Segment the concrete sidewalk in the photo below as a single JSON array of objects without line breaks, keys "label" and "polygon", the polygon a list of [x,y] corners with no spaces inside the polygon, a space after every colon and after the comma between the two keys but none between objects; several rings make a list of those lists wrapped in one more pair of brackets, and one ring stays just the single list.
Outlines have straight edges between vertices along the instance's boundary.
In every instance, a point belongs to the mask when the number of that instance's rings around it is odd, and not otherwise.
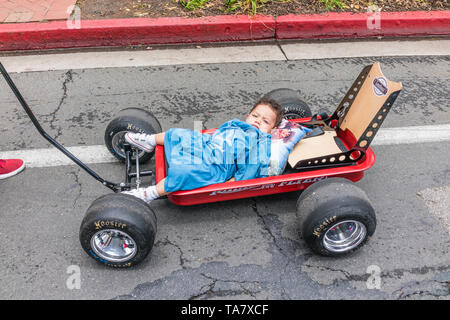
[{"label": "concrete sidewalk", "polygon": [[0,0],[0,23],[12,23],[35,22],[57,20],[64,20],[68,18],[71,12],[70,9],[78,0]]}]

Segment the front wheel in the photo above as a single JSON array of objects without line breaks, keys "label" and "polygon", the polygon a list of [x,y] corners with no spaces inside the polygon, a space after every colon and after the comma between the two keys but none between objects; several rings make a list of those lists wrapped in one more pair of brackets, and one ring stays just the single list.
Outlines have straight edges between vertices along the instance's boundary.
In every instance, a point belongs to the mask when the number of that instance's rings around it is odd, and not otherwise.
[{"label": "front wheel", "polygon": [[109,194],[101,197],[94,201],[88,209],[80,227],[80,231],[79,236],[81,245],[86,252],[94,259],[98,262],[111,267],[130,267],[143,261],[150,252],[153,246],[156,232],[156,217],[153,211],[147,203],[133,196],[119,193],[117,194]]},{"label": "front wheel", "polygon": [[364,191],[354,185],[351,181],[341,178],[330,178],[315,183],[306,189],[300,196],[297,203],[297,214],[300,232],[308,246],[316,253],[326,256],[338,256],[350,253],[362,247],[366,242],[374,233],[376,226],[376,217],[372,206]]},{"label": "front wheel", "polygon": [[[108,150],[119,160],[124,161],[126,157],[124,148],[125,138],[124,140],[125,133],[129,131],[134,132],[150,134],[161,133],[162,129],[160,124],[156,117],[149,111],[137,108],[128,108],[120,111],[117,115],[108,125],[105,131],[105,144]],[[152,153],[147,153],[143,151],[139,151],[138,156],[140,163],[144,163],[151,159],[154,154],[154,150]]]}]

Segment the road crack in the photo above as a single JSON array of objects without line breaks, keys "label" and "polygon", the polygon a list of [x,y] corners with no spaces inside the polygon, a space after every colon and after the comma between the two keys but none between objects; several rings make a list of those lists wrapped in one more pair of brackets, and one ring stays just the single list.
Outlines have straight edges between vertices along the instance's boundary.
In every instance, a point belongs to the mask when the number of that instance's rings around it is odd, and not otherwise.
[{"label": "road crack", "polygon": [[63,93],[61,98],[56,109],[51,113],[44,116],[51,117],[49,121],[49,125],[52,130],[56,130],[56,134],[54,138],[55,139],[59,138],[61,136],[62,132],[62,131],[61,127],[57,127],[55,124],[56,119],[56,115],[60,110],[62,106],[66,100],[68,95],[68,83],[73,82],[73,74],[72,70],[68,70],[65,74],[64,76],[64,80],[62,86]]},{"label": "road crack", "polygon": [[[448,297],[450,294],[450,281],[425,280],[427,281],[416,282],[407,286],[403,286],[403,287],[393,292],[397,299],[411,299],[418,296],[420,297],[427,296],[431,296],[435,298],[439,298]],[[428,286],[435,288],[423,288]],[[418,287],[415,289],[411,287]],[[437,289],[435,285],[438,285]],[[410,291],[409,293],[406,291]]]},{"label": "road crack", "polygon": [[267,233],[270,237],[275,246],[282,255],[289,259],[290,259],[289,255],[286,254],[284,249],[281,247],[277,241],[277,238],[272,231],[268,225],[266,220],[264,216],[258,211],[257,204],[255,199],[253,199],[254,203],[252,204],[252,208],[255,213],[260,220],[261,220],[263,228]]},{"label": "road crack", "polygon": [[[256,295],[261,291],[257,290],[252,290],[245,285],[256,285],[260,287],[260,281],[245,281],[231,280],[217,279],[207,275],[201,272],[201,276],[212,281],[207,284],[201,287],[199,293],[190,297],[188,300],[194,300],[199,299],[203,297],[209,299],[213,297],[224,297],[242,295],[242,294],[250,296],[255,299],[257,299]],[[239,288],[225,289],[216,289],[216,286],[220,283],[223,283],[235,285]]]},{"label": "road crack", "polygon": [[77,185],[79,190],[78,193],[73,202],[73,207],[75,210],[77,202],[81,196],[82,194],[82,186],[80,182],[79,177],[80,169],[77,169],[77,171],[72,171],[67,173],[70,174],[74,176],[76,185]]},{"label": "road crack", "polygon": [[170,241],[168,237],[165,237],[167,238],[163,241],[160,240],[154,244],[157,245],[161,245],[159,244],[166,245],[170,245],[174,247],[178,250],[180,254],[179,256],[180,266],[183,268],[181,269],[185,269],[187,268],[185,265],[186,260],[184,258],[184,254],[180,246],[171,241]]},{"label": "road crack", "polygon": [[[384,282],[387,279],[396,279],[400,280],[406,272],[413,275],[425,275],[432,272],[444,272],[448,270],[448,266],[437,266],[435,267],[419,267],[408,269],[396,269],[381,273],[380,277]],[[334,273],[339,273],[343,275],[343,279],[338,277],[334,279],[329,285],[336,285],[340,282],[346,281],[363,282],[367,282],[371,274],[368,273],[364,274],[352,274],[348,271],[324,266],[316,266],[307,264],[303,264],[302,267],[317,269],[320,271],[328,271]],[[441,284],[447,288],[446,294],[436,294],[429,290],[424,290],[423,288],[419,288],[410,293],[405,293],[404,290],[413,286],[419,286],[422,284],[418,282],[413,285],[404,286],[392,292],[392,295],[395,295],[397,299],[401,299],[416,295],[424,295],[428,294],[436,297],[449,296],[450,282],[446,281],[440,282],[436,280],[427,280],[421,282],[424,283],[433,282]],[[440,290],[444,291],[445,289]]]}]

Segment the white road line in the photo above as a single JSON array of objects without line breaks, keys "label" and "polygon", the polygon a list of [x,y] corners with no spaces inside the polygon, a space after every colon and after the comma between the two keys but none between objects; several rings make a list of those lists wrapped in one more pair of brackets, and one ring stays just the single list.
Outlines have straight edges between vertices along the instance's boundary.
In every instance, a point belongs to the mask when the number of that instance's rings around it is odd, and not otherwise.
[{"label": "white road line", "polygon": [[229,63],[267,61],[275,61],[286,60],[285,53],[289,60],[316,59],[353,57],[410,56],[433,55],[449,55],[450,49],[450,40],[440,39],[425,40],[403,40],[383,41],[379,40],[344,42],[343,41],[319,43],[300,42],[291,44],[281,44],[282,52],[279,46],[274,44],[243,46],[226,46],[222,47],[174,49],[162,49],[122,51],[104,51],[69,53],[60,53],[29,55],[0,55],[0,60],[9,72],[21,72],[78,69],[151,66],[190,64]]},{"label": "white road line", "polygon": [[[450,141],[450,124],[408,127],[380,129],[373,141],[372,145],[377,146],[403,144],[441,142]],[[49,167],[69,165],[76,165],[67,157],[55,148],[50,148],[46,149],[32,149],[9,151],[0,152],[0,159],[19,158],[24,160],[27,167]],[[94,145],[92,146],[85,146],[67,147],[69,151],[86,164],[105,163],[109,163],[117,161],[103,145]]]},{"label": "white road line", "polygon": [[380,129],[373,140],[372,145],[390,145],[403,144],[424,143],[437,142],[450,141],[450,124],[443,124],[441,125],[413,126],[407,127],[388,128]]},{"label": "white road line", "polygon": [[[0,152],[0,159],[5,159],[18,158],[24,160],[27,167],[51,167],[69,165],[76,165],[76,164],[56,148],[52,147],[53,148],[39,149],[27,149],[11,151]],[[86,146],[66,147],[66,149],[85,164],[106,163],[117,162],[116,158],[112,156],[105,146],[101,145],[94,145],[92,146]]]}]

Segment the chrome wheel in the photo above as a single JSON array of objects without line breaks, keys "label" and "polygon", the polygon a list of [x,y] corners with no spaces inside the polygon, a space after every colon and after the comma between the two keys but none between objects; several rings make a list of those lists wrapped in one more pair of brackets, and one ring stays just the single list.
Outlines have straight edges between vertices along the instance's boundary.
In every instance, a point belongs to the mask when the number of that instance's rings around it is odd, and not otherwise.
[{"label": "chrome wheel", "polygon": [[345,220],[347,221],[342,221],[335,224],[328,229],[323,238],[323,243],[324,247],[330,251],[335,252],[343,252],[352,250],[356,247],[366,238],[367,232],[365,225],[357,221],[353,220]]},{"label": "chrome wheel", "polygon": [[[118,155],[124,158],[126,157],[124,148],[123,146],[125,142],[126,142],[124,137],[127,132],[128,131],[120,131],[113,136],[111,143],[114,150]],[[138,150],[138,156],[140,159],[145,152],[137,149],[135,150]]]},{"label": "chrome wheel", "polygon": [[113,262],[123,262],[132,259],[136,255],[137,251],[137,247],[135,242],[129,235],[124,232],[118,230],[112,229],[107,229],[96,232],[92,237],[91,240],[91,246],[95,253],[101,258],[108,261]]}]

